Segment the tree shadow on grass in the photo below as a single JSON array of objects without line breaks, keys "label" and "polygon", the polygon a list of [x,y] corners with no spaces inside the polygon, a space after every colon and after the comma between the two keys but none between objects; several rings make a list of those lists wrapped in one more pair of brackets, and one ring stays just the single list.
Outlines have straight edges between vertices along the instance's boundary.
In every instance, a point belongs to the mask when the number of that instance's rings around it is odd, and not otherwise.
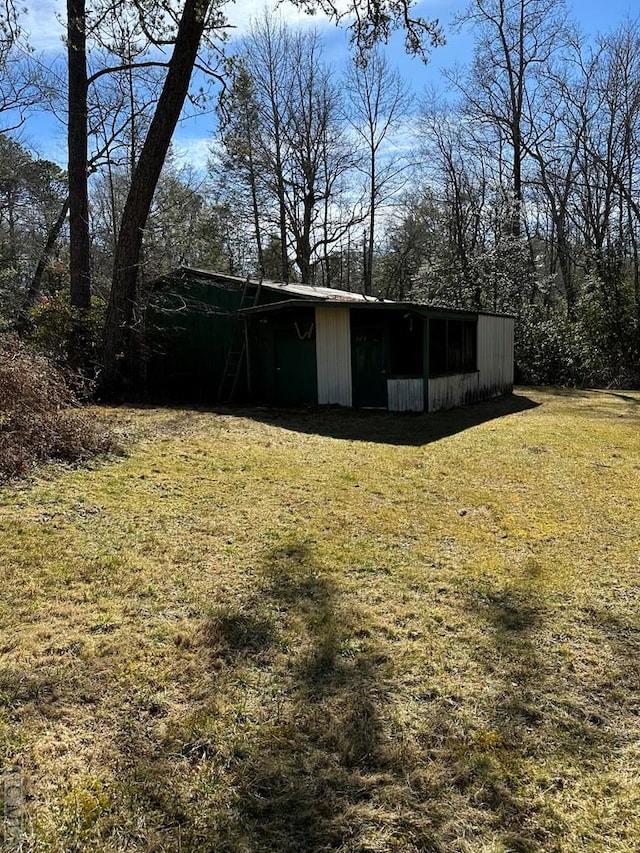
[{"label": "tree shadow on grass", "polygon": [[[586,608],[583,612],[583,621],[591,631],[596,631],[610,650],[612,665],[606,669],[602,683],[593,686],[596,695],[600,696],[604,693],[609,693],[617,710],[628,708],[636,719],[640,714],[640,698],[637,687],[640,682],[640,624],[637,602],[633,602],[630,597],[624,604],[623,614],[604,608]],[[607,713],[607,707],[599,709],[603,715]]]},{"label": "tree shadow on grass", "polygon": [[[242,601],[220,607],[210,614],[202,631],[202,651],[209,663],[212,690],[201,719],[178,721],[172,739],[150,738],[145,723],[121,730],[122,751],[129,756],[124,786],[149,828],[142,834],[150,849],[227,853],[316,853],[338,849],[344,853],[401,850],[409,853],[473,848],[474,840],[493,838],[497,848],[514,853],[548,853],[561,849],[568,815],[554,803],[577,781],[610,764],[617,747],[609,729],[592,712],[589,695],[594,686],[569,670],[549,648],[553,611],[534,566],[515,573],[505,586],[478,585],[466,588],[466,608],[486,629],[475,653],[486,682],[484,699],[473,684],[461,697],[443,695],[441,682],[423,679],[417,728],[391,727],[395,662],[377,632],[343,599],[338,581],[317,561],[312,544],[295,539],[263,556],[257,582]],[[613,614],[585,610],[583,619],[613,645],[623,660],[629,694],[637,667],[638,626]],[[603,717],[611,710],[611,695],[605,695]],[[456,808],[466,823],[460,830]]]},{"label": "tree shadow on grass", "polygon": [[537,807],[522,794],[523,761],[530,735],[543,722],[544,668],[536,647],[535,636],[544,615],[536,598],[525,598],[509,590],[485,589],[468,590],[466,604],[475,621],[479,615],[486,626],[485,645],[475,651],[486,673],[485,699],[471,717],[466,702],[461,709],[461,721],[458,727],[450,721],[441,738],[441,759],[449,764],[451,775],[464,800],[477,810],[478,824],[488,828],[500,838],[501,849],[522,853],[552,849],[536,813]]},{"label": "tree shadow on grass", "polygon": [[[276,667],[279,681],[279,707],[264,707],[262,721],[248,732],[230,772],[235,792],[234,802],[217,828],[216,850],[278,851],[282,853],[305,853],[338,849],[347,850],[390,849],[406,829],[407,815],[388,808],[384,826],[380,826],[378,795],[393,786],[405,788],[405,767],[390,751],[383,733],[383,719],[389,691],[387,674],[391,663],[376,645],[358,613],[343,608],[339,589],[332,577],[316,563],[311,547],[303,542],[293,542],[266,555],[263,567],[264,584],[260,595],[298,639],[295,647],[287,648]],[[415,846],[402,848],[436,852],[441,849],[430,828],[413,826],[409,829]],[[379,849],[372,839],[387,838]]]},{"label": "tree shadow on grass", "polygon": [[[509,850],[537,853],[557,849],[565,820],[554,811],[553,797],[578,778],[587,778],[596,766],[607,768],[615,750],[615,739],[603,725],[603,719],[594,709],[591,694],[593,687],[563,667],[562,657],[549,653],[550,611],[542,596],[536,590],[536,578],[520,576],[503,589],[476,588],[469,593],[467,606],[475,614],[481,616],[488,629],[486,645],[480,650],[494,699],[488,717],[471,739],[472,744],[466,759],[469,771],[466,794],[491,812],[493,825]],[[554,768],[552,777],[531,778],[532,767],[539,767],[543,762]],[[536,785],[544,785],[544,793],[531,797]]]},{"label": "tree shadow on grass", "polygon": [[630,389],[631,393],[609,389],[589,388],[585,389],[554,386],[544,386],[544,392],[550,395],[571,398],[589,398],[595,395],[605,397],[612,397],[620,399],[630,404],[640,405],[640,392]]},{"label": "tree shadow on grass", "polygon": [[394,665],[361,614],[344,603],[338,583],[317,561],[312,544],[295,539],[266,553],[258,568],[258,581],[241,599],[215,608],[206,618],[200,634],[200,652],[211,676],[199,709],[166,723],[166,735],[158,736],[157,710],[147,703],[123,722],[115,745],[120,753],[119,785],[126,802],[120,813],[127,816],[128,823],[119,827],[123,845],[147,844],[146,850],[208,853],[304,853],[402,850],[406,853],[438,853],[443,849],[435,835],[435,823],[416,802],[416,795],[407,783],[408,769],[402,752],[389,736],[386,716]]},{"label": "tree shadow on grass", "polygon": [[[175,718],[164,737],[152,726],[160,711],[148,702],[132,725],[124,722],[118,739],[122,756],[120,780],[129,802],[123,813],[138,817],[121,830],[124,848],[207,853],[316,853],[338,849],[344,853],[401,850],[407,853],[469,849],[493,839],[497,849],[519,853],[550,853],[561,848],[568,821],[566,809],[556,804],[564,795],[584,805],[584,789],[572,795],[569,788],[610,765],[618,747],[609,727],[595,716],[589,694],[595,688],[567,667],[553,649],[553,608],[534,563],[519,570],[502,587],[486,583],[462,587],[471,621],[485,627],[474,653],[486,687],[459,688],[461,696],[448,695],[443,672],[424,676],[414,692],[403,683],[400,703],[394,693],[397,676],[389,642],[343,597],[339,581],[318,560],[312,543],[296,538],[266,553],[256,568],[255,583],[242,598],[211,611],[202,628],[200,654],[210,678],[197,713],[192,700],[183,718]],[[617,615],[584,610],[584,621],[624,658],[627,694],[631,693],[638,639],[637,628]],[[603,716],[618,713],[606,685],[595,685],[603,698]],[[405,702],[413,702],[414,720],[393,715]]]},{"label": "tree shadow on grass", "polygon": [[606,392],[611,396],[615,397],[624,401],[625,402],[630,403],[634,405],[640,405],[640,396],[635,397],[628,394],[618,392],[614,392]]}]

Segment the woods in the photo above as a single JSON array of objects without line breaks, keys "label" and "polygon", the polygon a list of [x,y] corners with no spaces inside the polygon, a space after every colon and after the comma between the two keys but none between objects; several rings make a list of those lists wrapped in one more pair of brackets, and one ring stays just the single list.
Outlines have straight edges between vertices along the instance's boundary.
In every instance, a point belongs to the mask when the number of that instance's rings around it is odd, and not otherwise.
[{"label": "woods", "polygon": [[[323,33],[307,24],[292,26],[264,10],[241,36],[227,42],[227,4],[189,0],[178,7],[142,1],[131,7],[68,0],[66,67],[32,64],[17,9],[3,12],[0,174],[0,328],[27,334],[39,320],[32,307],[38,298],[69,302],[75,318],[66,344],[73,364],[98,376],[104,392],[133,391],[139,383],[147,281],[183,263],[235,274],[295,281],[444,306],[513,313],[516,317],[518,379],[534,383],[634,386],[640,381],[640,192],[640,24],[628,18],[593,40],[584,39],[563,5],[545,0],[475,0],[459,16],[448,38],[467,31],[475,45],[467,63],[446,73],[447,86],[416,94],[389,60],[383,42],[400,28],[410,51],[424,57],[443,40],[440,24],[415,17],[411,2],[380,2],[341,16],[330,3],[298,2],[301,9],[324,11],[350,28],[355,54],[342,66],[327,55]],[[67,171],[34,155],[16,130],[46,98],[67,121]],[[170,148],[177,123],[218,101],[207,170],[183,167]],[[87,319],[91,306],[102,315],[103,332]]]}]

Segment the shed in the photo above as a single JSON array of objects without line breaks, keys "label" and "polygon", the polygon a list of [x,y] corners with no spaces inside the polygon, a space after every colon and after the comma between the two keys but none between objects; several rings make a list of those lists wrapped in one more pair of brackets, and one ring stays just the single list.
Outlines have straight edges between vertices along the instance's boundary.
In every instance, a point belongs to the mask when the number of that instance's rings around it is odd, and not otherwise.
[{"label": "shed", "polygon": [[436,411],[512,392],[514,317],[379,300],[344,291],[298,284],[250,281],[206,271],[183,268],[155,284],[146,326],[150,352],[147,371],[150,391],[156,396],[181,397],[213,403],[227,397],[280,405],[335,405],[403,411]]}]

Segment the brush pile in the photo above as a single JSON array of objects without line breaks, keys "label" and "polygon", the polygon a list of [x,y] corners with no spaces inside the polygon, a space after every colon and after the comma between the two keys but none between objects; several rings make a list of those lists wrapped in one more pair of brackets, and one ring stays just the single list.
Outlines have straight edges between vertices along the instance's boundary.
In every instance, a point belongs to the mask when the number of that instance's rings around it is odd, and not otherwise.
[{"label": "brush pile", "polygon": [[67,377],[44,356],[31,351],[15,340],[0,340],[0,481],[26,474],[35,462],[53,459],[70,462],[80,461],[115,449],[115,437],[81,407]]}]

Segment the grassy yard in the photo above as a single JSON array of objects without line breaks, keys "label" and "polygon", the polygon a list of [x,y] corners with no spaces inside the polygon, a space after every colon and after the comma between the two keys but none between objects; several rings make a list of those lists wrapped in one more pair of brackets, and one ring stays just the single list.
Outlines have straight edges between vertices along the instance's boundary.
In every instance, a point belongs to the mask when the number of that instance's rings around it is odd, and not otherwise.
[{"label": "grassy yard", "polygon": [[640,833],[640,393],[525,391],[507,399],[434,416],[257,410],[227,413],[158,409],[116,409],[105,414],[137,436],[128,457],[83,469],[43,468],[32,481],[0,489],[0,746],[3,766],[23,768],[25,851],[160,851],[204,853],[387,853],[490,853],[638,851]]}]

